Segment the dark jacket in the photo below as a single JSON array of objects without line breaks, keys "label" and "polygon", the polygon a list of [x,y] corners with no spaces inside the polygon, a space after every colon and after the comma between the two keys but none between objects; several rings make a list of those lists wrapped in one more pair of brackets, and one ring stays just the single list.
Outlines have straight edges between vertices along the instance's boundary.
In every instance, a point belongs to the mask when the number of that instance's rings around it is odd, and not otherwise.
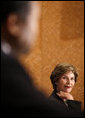
[{"label": "dark jacket", "polygon": [[35,89],[32,83],[32,80],[29,74],[27,74],[23,68],[17,60],[12,57],[7,55],[2,52],[1,53],[1,106],[0,115],[3,116],[20,116],[37,117],[45,117],[52,117],[56,116],[57,117],[62,116],[66,116],[68,117],[69,115],[67,111],[68,110],[66,110],[58,104],[50,104],[50,103],[45,97],[42,93]]},{"label": "dark jacket", "polygon": [[80,101],[72,100],[68,100],[65,102],[57,95],[55,91],[54,90],[50,96],[49,97],[50,102],[51,100],[51,104],[53,102],[54,103],[55,101],[55,104],[58,103],[61,105],[63,105],[61,106],[66,108],[64,109],[69,109],[67,110],[74,112],[75,110],[76,113],[80,113],[81,111],[81,102]]}]

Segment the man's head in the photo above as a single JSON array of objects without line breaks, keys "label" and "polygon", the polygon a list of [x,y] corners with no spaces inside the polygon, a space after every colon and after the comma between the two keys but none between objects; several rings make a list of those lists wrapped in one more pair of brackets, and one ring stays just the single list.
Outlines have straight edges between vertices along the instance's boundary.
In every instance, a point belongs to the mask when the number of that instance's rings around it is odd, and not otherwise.
[{"label": "man's head", "polygon": [[3,44],[6,43],[10,45],[12,49],[13,52],[19,54],[23,52],[27,52],[31,48],[35,41],[38,31],[39,12],[39,7],[37,2],[33,1],[9,1],[7,2],[2,2],[1,7],[1,36]]}]

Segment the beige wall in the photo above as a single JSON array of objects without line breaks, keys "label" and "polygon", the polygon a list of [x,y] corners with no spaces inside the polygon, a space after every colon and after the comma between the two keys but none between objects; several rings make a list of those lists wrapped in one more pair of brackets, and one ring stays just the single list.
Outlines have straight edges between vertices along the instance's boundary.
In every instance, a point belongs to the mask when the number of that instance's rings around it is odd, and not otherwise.
[{"label": "beige wall", "polygon": [[56,64],[61,63],[68,63],[72,64],[77,67],[79,74],[78,80],[76,84],[74,90],[73,88],[72,94],[76,100],[80,100],[82,102],[82,106],[84,109],[84,1],[40,1],[42,6],[41,9],[40,29],[40,31],[38,39],[36,42],[35,46],[30,54],[25,56],[20,59],[22,63],[26,68],[26,70],[30,69],[31,72],[34,77],[33,81],[35,86],[40,90],[46,95],[50,95],[53,89],[49,78],[52,71],[56,65]]}]

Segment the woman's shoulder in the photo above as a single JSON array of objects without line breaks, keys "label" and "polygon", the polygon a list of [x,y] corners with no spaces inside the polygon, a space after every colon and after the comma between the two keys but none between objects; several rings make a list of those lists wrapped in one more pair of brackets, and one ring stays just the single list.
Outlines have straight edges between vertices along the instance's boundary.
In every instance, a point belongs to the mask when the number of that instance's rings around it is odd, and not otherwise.
[{"label": "woman's shoulder", "polygon": [[61,102],[62,100],[56,93],[54,90],[49,97],[49,100],[57,102]]}]

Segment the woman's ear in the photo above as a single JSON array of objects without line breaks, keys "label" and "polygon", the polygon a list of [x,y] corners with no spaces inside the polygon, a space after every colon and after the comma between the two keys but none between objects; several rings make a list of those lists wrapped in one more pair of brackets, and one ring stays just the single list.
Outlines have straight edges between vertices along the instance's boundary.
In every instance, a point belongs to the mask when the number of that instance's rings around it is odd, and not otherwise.
[{"label": "woman's ear", "polygon": [[7,21],[7,29],[10,34],[16,37],[18,36],[20,32],[20,28],[19,21],[17,20],[19,20],[17,15],[13,14],[12,14],[8,16]]}]

